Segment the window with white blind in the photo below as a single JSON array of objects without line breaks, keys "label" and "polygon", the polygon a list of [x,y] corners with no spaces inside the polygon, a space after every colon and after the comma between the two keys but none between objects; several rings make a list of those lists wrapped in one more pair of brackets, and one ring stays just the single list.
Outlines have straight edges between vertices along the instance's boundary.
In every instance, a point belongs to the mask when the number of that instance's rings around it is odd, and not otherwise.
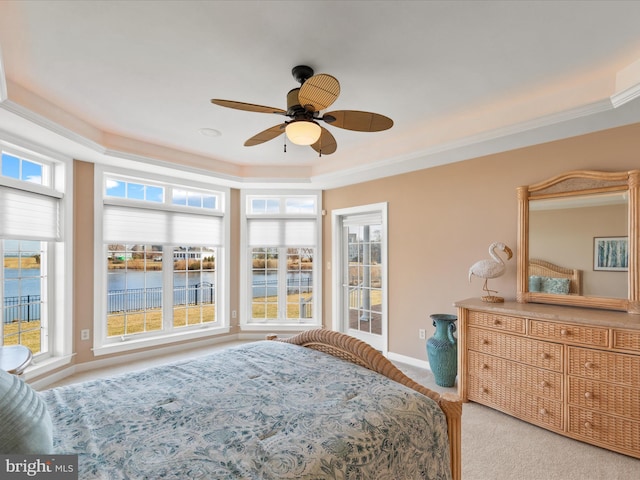
[{"label": "window with white blind", "polygon": [[100,285],[96,290],[97,320],[94,349],[98,354],[126,350],[134,346],[159,344],[229,331],[226,316],[225,248],[228,217],[224,214],[229,192],[223,189],[215,190],[203,186],[179,184],[175,180],[156,177],[142,179],[131,175],[113,173],[100,169],[96,177],[98,195],[97,234],[101,240],[96,271],[102,272]]},{"label": "window with white blind", "polygon": [[241,292],[241,327],[248,329],[275,328],[297,330],[307,326],[316,327],[321,324],[320,303],[320,253],[321,197],[318,192],[296,192],[275,194],[268,192],[242,192],[242,221],[243,225],[242,246],[244,253],[241,260],[242,283],[245,287]]},{"label": "window with white blind", "polygon": [[65,319],[70,307],[69,293],[71,289],[70,273],[67,269],[70,249],[64,225],[65,213],[70,214],[70,200],[65,198],[64,186],[68,181],[67,162],[47,157],[39,153],[0,141],[0,255],[3,260],[3,267],[0,271],[0,345],[23,345],[29,348],[42,368],[45,359],[68,359],[71,349],[70,320]]}]

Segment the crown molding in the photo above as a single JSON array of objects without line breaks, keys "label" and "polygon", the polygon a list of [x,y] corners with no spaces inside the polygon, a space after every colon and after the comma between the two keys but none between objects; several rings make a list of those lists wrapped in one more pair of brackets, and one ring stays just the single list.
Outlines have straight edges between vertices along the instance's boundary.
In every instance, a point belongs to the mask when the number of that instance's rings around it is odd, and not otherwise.
[{"label": "crown molding", "polygon": [[0,104],[0,108],[69,142],[74,152],[80,152],[74,158],[91,162],[123,166],[130,162],[143,169],[147,166],[181,172],[180,176],[197,175],[230,188],[283,188],[287,186],[294,188],[334,188],[418,170],[550,141],[565,137],[587,133],[624,124],[608,117],[608,121],[592,120],[600,115],[614,110],[640,97],[640,83],[607,98],[585,105],[465,137],[449,142],[433,145],[408,154],[350,168],[315,174],[311,168],[298,170],[295,177],[273,175],[275,169],[248,168],[221,164],[216,171],[216,161],[199,155],[195,155],[105,133],[95,129],[95,135],[101,141],[95,141],[17,103],[7,98]]},{"label": "crown molding", "polygon": [[8,95],[5,72],[2,52],[0,48],[0,104],[7,100]]},{"label": "crown molding", "polygon": [[613,107],[616,108],[629,102],[639,97],[640,97],[640,83],[635,85],[615,94],[610,97]]},{"label": "crown molding", "polygon": [[[589,118],[613,111],[613,105],[608,98],[593,103],[500,128],[461,138],[454,141],[436,145],[402,156],[387,159],[373,164],[361,165],[348,169],[312,176],[312,183],[320,184],[324,188],[334,188],[400,174],[515,149],[555,140],[569,135],[573,136],[609,127],[606,125],[594,125],[588,121],[586,126],[573,125],[572,121]],[[570,125],[573,129],[559,128],[553,132],[548,128],[563,124]]]},{"label": "crown molding", "polygon": [[1,129],[0,130],[0,145],[4,145],[8,148],[16,149],[20,151],[27,150],[29,153],[43,156],[52,159],[56,159],[62,161],[71,161],[72,158],[42,144],[26,138],[19,136],[14,133]]},{"label": "crown molding", "polygon": [[88,148],[96,152],[103,154],[106,150],[102,145],[55,122],[9,99],[7,99],[0,104],[0,108],[21,118],[35,125],[45,129],[83,147]]}]

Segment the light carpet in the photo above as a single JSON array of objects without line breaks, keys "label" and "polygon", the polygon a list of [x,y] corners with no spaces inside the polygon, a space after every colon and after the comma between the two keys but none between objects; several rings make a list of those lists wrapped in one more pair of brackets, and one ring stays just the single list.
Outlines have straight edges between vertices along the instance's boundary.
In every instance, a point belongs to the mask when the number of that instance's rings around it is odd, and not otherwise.
[{"label": "light carpet", "polygon": [[[623,480],[640,479],[640,460],[576,441],[529,424],[479,404],[470,402],[463,405],[462,426],[462,480]],[[416,381],[435,391],[456,393],[456,389],[436,386],[431,371],[395,362],[399,369]]]}]

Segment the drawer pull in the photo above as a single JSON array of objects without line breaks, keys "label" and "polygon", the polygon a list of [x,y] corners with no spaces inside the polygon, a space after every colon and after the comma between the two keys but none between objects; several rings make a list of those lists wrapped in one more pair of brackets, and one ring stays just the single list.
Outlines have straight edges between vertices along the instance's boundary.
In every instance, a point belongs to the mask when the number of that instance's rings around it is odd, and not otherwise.
[{"label": "drawer pull", "polygon": [[567,336],[568,335],[568,331],[565,329],[561,329],[560,333],[562,337],[563,336]]},{"label": "drawer pull", "polygon": [[488,389],[485,387],[481,387],[481,389],[480,389],[482,393],[486,394],[488,393]]},{"label": "drawer pull", "polygon": [[540,414],[543,415],[547,415],[548,412],[547,411],[545,408],[541,408],[539,411]]},{"label": "drawer pull", "polygon": [[547,381],[542,381],[540,384],[541,387],[544,388],[549,386],[549,385]]},{"label": "drawer pull", "polygon": [[498,319],[495,319],[493,323],[495,326],[499,326],[501,323],[502,322]]},{"label": "drawer pull", "polygon": [[489,344],[489,340],[485,338],[486,339],[482,339],[481,343],[484,345],[488,345]]},{"label": "drawer pull", "polygon": [[589,422],[585,422],[584,425],[585,428],[590,429],[592,428],[592,424]]},{"label": "drawer pull", "polygon": [[541,359],[545,360],[551,357],[550,356],[548,353],[543,353],[540,355]]},{"label": "drawer pull", "polygon": [[484,369],[488,369],[490,367],[486,364],[482,364],[482,367],[480,368]]},{"label": "drawer pull", "polygon": [[585,398],[589,399],[593,398],[593,394],[590,392],[585,392],[584,397],[585,395]]},{"label": "drawer pull", "polygon": [[589,361],[584,364],[585,369],[586,368],[589,369],[593,368],[593,363]]}]

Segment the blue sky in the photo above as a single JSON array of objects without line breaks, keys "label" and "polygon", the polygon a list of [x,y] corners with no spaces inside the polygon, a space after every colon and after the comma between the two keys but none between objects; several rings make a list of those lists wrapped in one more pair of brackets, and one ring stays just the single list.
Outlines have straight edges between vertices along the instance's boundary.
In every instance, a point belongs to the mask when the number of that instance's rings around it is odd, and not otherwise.
[{"label": "blue sky", "polygon": [[13,178],[33,183],[42,184],[42,165],[7,154],[3,152],[2,154],[1,169],[1,175],[6,177]]}]

